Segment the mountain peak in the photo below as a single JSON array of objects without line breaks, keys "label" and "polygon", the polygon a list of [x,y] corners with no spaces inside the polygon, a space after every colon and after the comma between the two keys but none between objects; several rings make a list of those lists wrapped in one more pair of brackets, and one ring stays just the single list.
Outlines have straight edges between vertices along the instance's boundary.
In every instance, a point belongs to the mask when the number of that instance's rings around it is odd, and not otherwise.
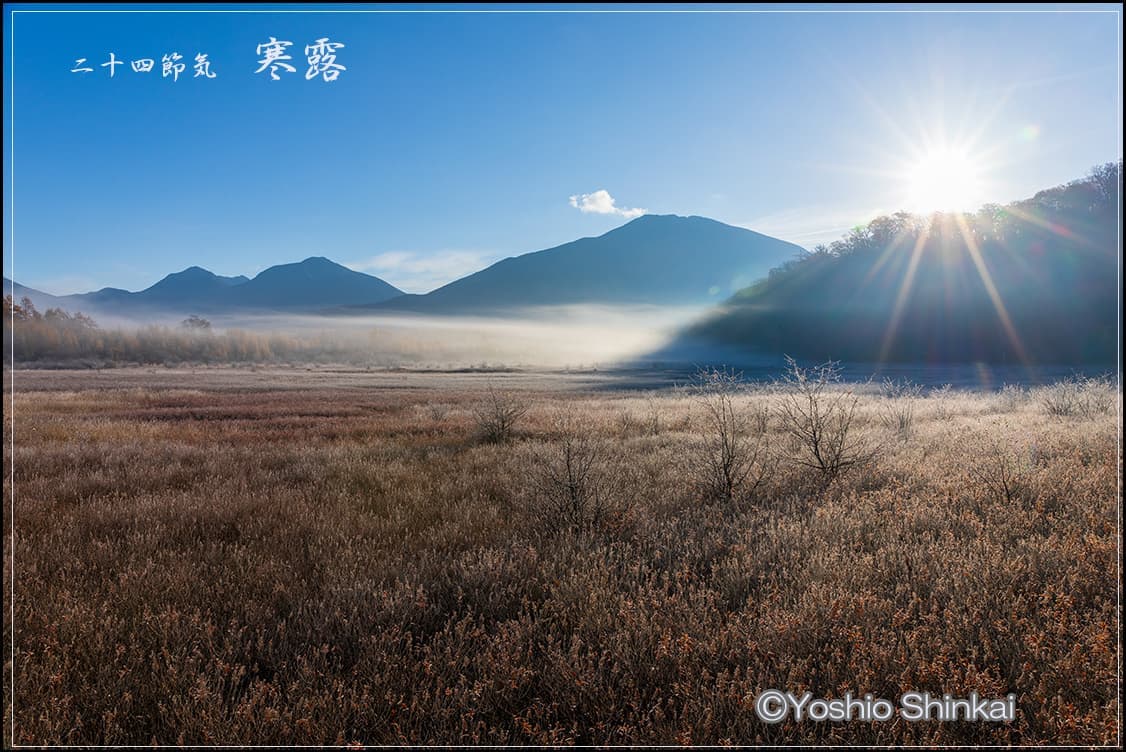
[{"label": "mountain peak", "polygon": [[620,227],[639,226],[656,226],[661,225],[668,226],[679,225],[688,226],[695,225],[699,226],[704,225],[730,226],[718,220],[697,215],[657,214],[645,214],[634,219]]},{"label": "mountain peak", "polygon": [[635,225],[654,224],[686,218],[679,215],[673,214],[643,214],[627,222],[624,226]]},{"label": "mountain peak", "polygon": [[705,217],[647,213],[599,236],[584,238],[555,247],[511,257],[424,295],[389,301],[386,307],[419,311],[448,312],[517,310],[524,307],[579,304],[703,305],[713,303],[760,278],[801,251],[798,246]]},{"label": "mountain peak", "polygon": [[656,214],[649,214],[639,217],[633,221],[648,220],[654,223],[672,223],[702,225],[716,225],[732,227],[737,227],[713,218],[700,215]]},{"label": "mountain peak", "polygon": [[167,275],[166,279],[173,277],[192,277],[206,278],[218,276],[212,272],[202,267],[193,265],[181,271]]},{"label": "mountain peak", "polygon": [[754,232],[744,228],[735,226],[710,218],[696,215],[656,214],[648,214],[636,218],[610,231],[606,235],[636,238],[636,242],[647,242],[661,237],[674,236],[687,240],[693,239],[697,242],[712,242],[717,235]]},{"label": "mountain peak", "polygon": [[193,265],[179,272],[169,274],[153,285],[142,292],[148,295],[163,298],[168,296],[177,297],[190,294],[196,296],[214,293],[218,288],[238,286],[248,281],[245,276],[229,277],[220,276],[202,267]]},{"label": "mountain peak", "polygon": [[378,278],[352,270],[323,256],[313,256],[297,262],[272,266],[260,272],[254,279],[240,287],[240,300],[255,307],[280,309],[285,307],[347,305],[379,302],[401,295],[401,291]]},{"label": "mountain peak", "polygon": [[[146,316],[155,310],[174,311],[178,314],[235,310],[282,310],[305,309],[380,302],[402,294],[399,290],[379,278],[351,270],[322,256],[314,256],[303,261],[268,267],[251,280],[242,275],[232,277],[222,276],[196,265],[167,275],[158,282],[139,292],[109,288],[68,298],[67,303],[81,302],[83,309],[115,313],[144,312]],[[5,280],[5,290],[11,289],[18,293],[26,288]],[[43,301],[54,300],[49,296],[32,290]]]}]

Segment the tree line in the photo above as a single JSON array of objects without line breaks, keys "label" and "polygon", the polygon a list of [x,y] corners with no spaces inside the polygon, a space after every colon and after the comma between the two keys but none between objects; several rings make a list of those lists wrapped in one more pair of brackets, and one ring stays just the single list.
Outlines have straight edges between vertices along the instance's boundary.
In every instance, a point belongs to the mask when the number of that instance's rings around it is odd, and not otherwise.
[{"label": "tree line", "polygon": [[153,325],[132,329],[104,329],[89,315],[55,308],[40,312],[28,297],[16,302],[10,294],[3,299],[4,364],[25,363],[47,366],[54,364],[99,366],[118,365],[253,363],[320,362],[353,362],[362,355],[344,343],[235,329],[216,333],[207,319],[192,315],[177,328]]}]

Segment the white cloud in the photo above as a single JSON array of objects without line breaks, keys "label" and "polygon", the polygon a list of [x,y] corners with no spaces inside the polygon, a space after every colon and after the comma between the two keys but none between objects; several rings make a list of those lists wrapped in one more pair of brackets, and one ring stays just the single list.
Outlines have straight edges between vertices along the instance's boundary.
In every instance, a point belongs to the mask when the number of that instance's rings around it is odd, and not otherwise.
[{"label": "white cloud", "polygon": [[609,214],[619,215],[631,219],[647,213],[647,209],[641,208],[627,208],[615,206],[615,200],[606,190],[602,189],[588,194],[571,195],[569,200],[571,206],[577,208],[584,213]]},{"label": "white cloud", "polygon": [[457,279],[482,269],[499,259],[501,255],[489,252],[451,249],[430,252],[410,251],[391,251],[382,253],[364,260],[346,263],[347,267],[357,271],[373,274],[406,292],[425,293]]}]

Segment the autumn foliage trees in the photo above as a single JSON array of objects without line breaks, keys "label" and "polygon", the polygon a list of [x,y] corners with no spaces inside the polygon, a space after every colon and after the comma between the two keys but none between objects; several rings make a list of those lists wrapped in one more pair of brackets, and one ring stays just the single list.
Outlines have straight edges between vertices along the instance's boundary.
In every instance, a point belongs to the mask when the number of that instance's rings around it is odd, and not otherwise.
[{"label": "autumn foliage trees", "polygon": [[235,330],[216,333],[197,316],[188,320],[193,323],[176,329],[153,325],[132,329],[103,329],[88,315],[52,308],[41,313],[28,297],[16,302],[10,294],[3,301],[4,363],[10,365],[24,363],[45,366],[57,364],[96,366],[148,364],[235,363],[257,363],[305,359],[334,354],[324,343],[310,342],[287,336]]}]

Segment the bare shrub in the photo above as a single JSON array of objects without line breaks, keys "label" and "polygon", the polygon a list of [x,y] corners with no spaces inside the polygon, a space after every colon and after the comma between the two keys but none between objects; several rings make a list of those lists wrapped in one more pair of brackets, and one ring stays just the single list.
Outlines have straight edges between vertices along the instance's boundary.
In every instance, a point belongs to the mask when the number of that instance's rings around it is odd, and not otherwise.
[{"label": "bare shrub", "polygon": [[1065,381],[1038,390],[1038,401],[1045,412],[1049,415],[1060,417],[1069,417],[1075,415],[1078,410],[1078,385]]},{"label": "bare shrub", "polygon": [[690,391],[706,415],[706,431],[699,458],[695,464],[697,481],[707,498],[728,502],[752,496],[773,469],[765,436],[769,420],[769,406],[762,403],[741,411],[736,404],[736,397],[745,391],[740,374],[726,369],[704,369],[698,372]]},{"label": "bare shrub", "polygon": [[886,377],[881,386],[881,393],[884,398],[884,403],[881,413],[881,418],[885,426],[896,433],[901,440],[906,441],[911,435],[913,428],[917,401],[922,395],[923,387],[906,379],[896,381]]},{"label": "bare shrub", "polygon": [[933,388],[929,391],[928,398],[935,402],[935,408],[934,415],[940,420],[946,421],[953,417],[952,403],[953,393],[953,386],[948,383],[938,387]]},{"label": "bare shrub", "polygon": [[885,378],[880,385],[880,392],[883,397],[890,399],[913,398],[918,398],[922,396],[923,389],[922,385],[917,384],[907,379],[897,379]]},{"label": "bare shrub", "polygon": [[1096,377],[1073,376],[1050,385],[1036,389],[1034,395],[1046,414],[1058,417],[1078,417],[1089,419],[1098,415],[1112,412],[1117,399],[1116,388],[1108,376]]},{"label": "bare shrub", "polygon": [[626,510],[624,476],[612,463],[612,445],[603,440],[593,438],[594,428],[589,421],[576,418],[569,413],[560,411],[552,417],[551,439],[538,454],[530,477],[534,498],[534,512],[546,529],[555,531],[568,530],[575,532],[587,531],[620,519]]},{"label": "bare shrub", "polygon": [[792,357],[786,356],[787,370],[782,379],[783,395],[779,402],[779,413],[784,430],[791,437],[793,449],[789,458],[797,465],[815,470],[831,478],[852,467],[866,464],[875,459],[879,448],[857,436],[853,429],[860,398],[857,393],[840,385],[840,367],[838,362],[831,361],[808,369],[800,367]]},{"label": "bare shrub", "polygon": [[654,393],[650,393],[644,397],[644,405],[636,409],[624,408],[618,411],[616,421],[619,433],[624,437],[631,436],[658,436],[664,428],[661,412],[661,398]]},{"label": "bare shrub", "polygon": [[1090,377],[1085,380],[1083,391],[1082,410],[1085,417],[1093,418],[1101,414],[1114,414],[1120,402],[1119,389],[1110,375],[1106,374],[1096,377]]},{"label": "bare shrub", "polygon": [[991,493],[995,500],[1009,504],[1027,505],[1033,501],[1035,493],[1032,483],[1032,478],[1037,452],[1035,445],[1031,446],[1026,453],[1019,453],[996,442],[990,442],[985,451],[979,454],[977,460],[969,466],[970,475]]},{"label": "bare shrub", "polygon": [[528,401],[518,395],[508,391],[500,391],[490,384],[486,398],[473,409],[478,435],[485,443],[505,443],[513,439],[516,424],[526,415],[529,408]]},{"label": "bare shrub", "polygon": [[751,404],[747,410],[748,423],[751,430],[755,435],[765,436],[769,431],[772,412],[770,408],[770,403],[764,398]]},{"label": "bare shrub", "polygon": [[1009,384],[1005,384],[998,393],[997,398],[1000,410],[1004,412],[1011,412],[1017,410],[1028,401],[1030,395],[1028,389],[1019,385]]},{"label": "bare shrub", "polygon": [[427,406],[427,411],[432,421],[439,422],[444,422],[448,416],[451,410],[451,405],[443,403],[429,403]]},{"label": "bare shrub", "polygon": [[623,409],[618,411],[616,418],[616,422],[619,435],[623,437],[627,437],[638,431],[639,423],[631,410]]}]

